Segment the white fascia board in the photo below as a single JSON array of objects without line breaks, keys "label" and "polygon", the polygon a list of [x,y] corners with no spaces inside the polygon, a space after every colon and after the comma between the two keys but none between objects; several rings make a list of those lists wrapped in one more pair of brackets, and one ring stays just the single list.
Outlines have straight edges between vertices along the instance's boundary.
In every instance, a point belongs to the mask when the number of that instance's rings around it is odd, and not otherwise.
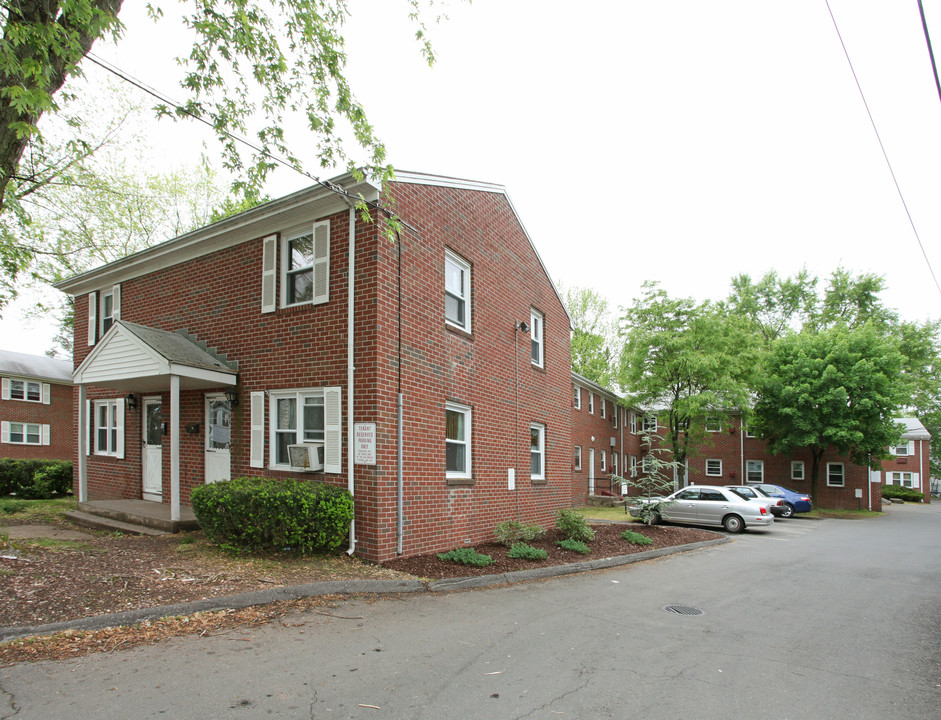
[{"label": "white fascia board", "polygon": [[193,367],[184,365],[169,364],[169,374],[174,375],[178,375],[182,378],[200,381],[202,385],[233,386],[237,384],[237,374],[234,372],[225,372]]},{"label": "white fascia board", "polygon": [[[95,269],[55,283],[53,287],[73,296],[78,296],[201,256],[282,230],[307,218],[315,219],[348,209],[350,200],[321,185],[315,185],[196,230]],[[346,174],[327,182],[339,186],[352,195],[362,195],[368,202],[379,199],[380,188],[368,179],[357,183],[351,174]]]}]

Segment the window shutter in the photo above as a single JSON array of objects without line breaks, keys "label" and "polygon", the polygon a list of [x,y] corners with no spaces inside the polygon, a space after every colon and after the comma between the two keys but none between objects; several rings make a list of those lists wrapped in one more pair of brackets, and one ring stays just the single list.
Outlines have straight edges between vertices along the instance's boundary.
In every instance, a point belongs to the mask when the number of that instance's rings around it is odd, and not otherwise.
[{"label": "window shutter", "polygon": [[121,314],[121,284],[114,284],[112,291],[112,318],[113,322],[119,321]]},{"label": "window shutter", "polygon": [[276,260],[278,235],[271,235],[263,239],[262,297],[261,308],[262,313],[270,313],[276,309],[276,290],[277,264]]},{"label": "window shutter", "polygon": [[94,345],[96,341],[97,319],[97,314],[98,292],[91,292],[88,297],[89,301],[88,320],[88,345],[90,346]]},{"label": "window shutter", "polygon": [[324,436],[325,440],[324,459],[324,473],[342,473],[342,391],[340,387],[325,387],[324,392]]},{"label": "window shutter", "polygon": [[330,221],[323,221],[314,224],[313,231],[313,303],[323,303],[329,301],[329,267],[330,245]]},{"label": "window shutter", "polygon": [[90,400],[86,400],[86,409],[85,407],[86,421],[85,448],[85,454],[90,455],[93,444],[92,441],[96,419],[92,414],[93,408],[92,404]]},{"label": "window shutter", "polygon": [[264,464],[265,392],[252,392],[250,403],[250,467],[263,468]]},{"label": "window shutter", "polygon": [[5,443],[10,443],[10,423],[7,421],[2,421],[0,424],[0,442]]},{"label": "window shutter", "polygon": [[41,390],[42,388],[42,403],[48,405],[51,401],[51,389],[49,383],[42,383]]},{"label": "window shutter", "polygon": [[41,427],[41,439],[42,445],[50,445],[50,425],[44,423]]},{"label": "window shutter", "polygon": [[115,419],[116,423],[116,445],[115,452],[118,459],[123,459],[125,454],[125,406],[126,400],[121,399],[116,402],[116,415]]},{"label": "window shutter", "polygon": [[0,397],[4,400],[10,400],[11,396],[10,389],[10,378],[2,378],[2,390],[0,390]]}]

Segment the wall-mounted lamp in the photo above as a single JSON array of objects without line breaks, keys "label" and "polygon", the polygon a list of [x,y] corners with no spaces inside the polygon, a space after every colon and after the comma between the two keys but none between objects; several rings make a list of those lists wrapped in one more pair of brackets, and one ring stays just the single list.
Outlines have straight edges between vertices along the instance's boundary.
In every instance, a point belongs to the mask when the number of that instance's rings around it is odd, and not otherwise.
[{"label": "wall-mounted lamp", "polygon": [[232,387],[224,391],[224,395],[229,402],[231,407],[235,407],[239,405],[239,397],[237,389]]},{"label": "wall-mounted lamp", "polygon": [[138,406],[138,402],[137,398],[133,393],[129,393],[125,398],[128,409],[136,409]]},{"label": "wall-mounted lamp", "polygon": [[529,332],[530,327],[525,321],[521,321],[516,324],[516,329],[525,333]]}]

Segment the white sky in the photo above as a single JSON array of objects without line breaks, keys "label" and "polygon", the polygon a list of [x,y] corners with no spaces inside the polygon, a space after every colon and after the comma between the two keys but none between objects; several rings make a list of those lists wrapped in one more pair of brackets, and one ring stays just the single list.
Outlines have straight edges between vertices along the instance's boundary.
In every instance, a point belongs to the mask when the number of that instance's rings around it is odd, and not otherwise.
[{"label": "white sky", "polygon": [[[840,264],[855,273],[873,272],[887,277],[886,303],[911,321],[941,317],[941,299],[886,165],[824,0],[773,3],[738,0],[656,2],[643,1],[476,0],[470,5],[450,0],[448,22],[430,28],[439,63],[429,70],[414,43],[405,0],[351,0],[353,18],[347,27],[348,77],[397,168],[505,184],[553,279],[565,286],[594,287],[616,307],[630,304],[645,280],[659,280],[670,293],[704,299],[725,297],[731,276],[746,272],[756,279],[770,268],[789,276],[804,267],[825,278]],[[916,0],[829,0],[911,215],[936,274],[941,278],[941,103],[935,88]],[[149,25],[134,3],[125,3],[126,39],[117,50],[101,47],[94,51],[173,97],[179,97],[170,52],[188,47],[184,33],[169,37],[172,24]],[[197,151],[206,134],[187,124],[155,130],[156,162],[176,163]],[[51,330],[14,323],[15,310],[0,325],[10,349],[40,353],[50,346]],[[278,171],[268,191],[277,196],[311,183],[290,171]],[[941,0],[923,0],[928,21],[941,62]]]}]

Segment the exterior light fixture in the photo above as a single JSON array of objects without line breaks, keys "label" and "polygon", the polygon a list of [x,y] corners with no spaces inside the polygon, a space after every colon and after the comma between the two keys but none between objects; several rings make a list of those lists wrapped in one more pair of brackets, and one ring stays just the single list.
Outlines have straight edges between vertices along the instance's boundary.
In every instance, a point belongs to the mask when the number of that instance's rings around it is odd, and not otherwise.
[{"label": "exterior light fixture", "polygon": [[517,330],[521,331],[525,333],[529,332],[530,326],[524,321],[519,321],[516,326]]},{"label": "exterior light fixture", "polygon": [[128,408],[132,410],[138,408],[138,402],[137,398],[133,393],[129,393],[125,398]]},{"label": "exterior light fixture", "polygon": [[229,402],[231,407],[235,407],[239,405],[239,397],[237,389],[232,387],[225,390],[224,394],[226,398]]}]

